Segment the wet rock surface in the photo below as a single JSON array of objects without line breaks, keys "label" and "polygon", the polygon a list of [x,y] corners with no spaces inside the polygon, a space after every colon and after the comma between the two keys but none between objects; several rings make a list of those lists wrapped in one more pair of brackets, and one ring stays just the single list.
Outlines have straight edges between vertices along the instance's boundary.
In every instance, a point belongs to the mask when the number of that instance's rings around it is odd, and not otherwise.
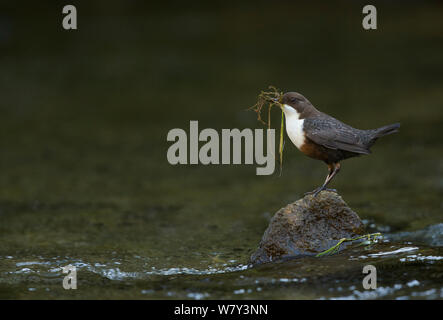
[{"label": "wet rock surface", "polygon": [[[251,263],[256,264],[264,263],[284,258],[288,258],[309,255],[314,255],[326,250],[333,246],[342,238],[350,238],[364,234],[364,225],[359,217],[344,201],[338,193],[327,191],[323,191],[316,197],[309,195],[290,204],[276,212],[264,234],[257,250],[251,257]],[[345,248],[346,244],[341,247]]]}]

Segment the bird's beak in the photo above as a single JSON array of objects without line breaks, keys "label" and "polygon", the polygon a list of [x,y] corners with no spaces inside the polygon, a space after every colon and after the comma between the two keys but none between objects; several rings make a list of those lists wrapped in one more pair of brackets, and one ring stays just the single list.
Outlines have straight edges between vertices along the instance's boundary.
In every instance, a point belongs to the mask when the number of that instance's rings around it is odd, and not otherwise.
[{"label": "bird's beak", "polygon": [[282,105],[279,99],[275,98],[272,99],[272,100],[275,104],[279,105],[280,108],[282,108]]}]

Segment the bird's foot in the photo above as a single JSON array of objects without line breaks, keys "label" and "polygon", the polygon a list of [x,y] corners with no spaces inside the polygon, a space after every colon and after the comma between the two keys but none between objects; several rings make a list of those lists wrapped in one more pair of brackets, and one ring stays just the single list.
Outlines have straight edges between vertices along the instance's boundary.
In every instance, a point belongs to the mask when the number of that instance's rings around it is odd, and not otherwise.
[{"label": "bird's foot", "polygon": [[336,189],[324,188],[320,187],[312,191],[308,192],[307,191],[304,195],[306,196],[307,195],[313,194],[313,197],[315,197],[322,191],[328,191],[338,193]]},{"label": "bird's foot", "polygon": [[313,194],[315,198],[315,196],[323,189],[319,188],[317,188],[312,191],[304,193],[304,196],[311,195]]}]

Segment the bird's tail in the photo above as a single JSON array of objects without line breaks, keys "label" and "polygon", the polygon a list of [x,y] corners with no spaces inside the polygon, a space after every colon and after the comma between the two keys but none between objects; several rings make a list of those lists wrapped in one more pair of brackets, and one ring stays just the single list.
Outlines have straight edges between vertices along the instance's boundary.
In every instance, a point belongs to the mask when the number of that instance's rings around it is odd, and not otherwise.
[{"label": "bird's tail", "polygon": [[376,139],[390,134],[398,132],[399,126],[400,128],[400,123],[397,123],[385,126],[384,126],[374,130],[375,131],[374,134],[373,139]]},{"label": "bird's tail", "polygon": [[398,132],[399,126],[400,128],[400,123],[397,123],[385,126],[384,126],[377,129],[370,130],[370,133],[369,138],[366,144],[366,146],[368,149],[375,143],[378,138],[394,133]]}]

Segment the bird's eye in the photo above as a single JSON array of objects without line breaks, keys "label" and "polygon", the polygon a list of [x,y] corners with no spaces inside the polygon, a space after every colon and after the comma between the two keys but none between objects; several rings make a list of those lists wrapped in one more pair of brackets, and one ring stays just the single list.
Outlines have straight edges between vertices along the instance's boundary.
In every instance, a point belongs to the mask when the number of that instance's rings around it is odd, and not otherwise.
[{"label": "bird's eye", "polygon": [[294,97],[290,99],[292,100],[290,101],[294,102],[294,103],[299,101],[299,99]]}]

